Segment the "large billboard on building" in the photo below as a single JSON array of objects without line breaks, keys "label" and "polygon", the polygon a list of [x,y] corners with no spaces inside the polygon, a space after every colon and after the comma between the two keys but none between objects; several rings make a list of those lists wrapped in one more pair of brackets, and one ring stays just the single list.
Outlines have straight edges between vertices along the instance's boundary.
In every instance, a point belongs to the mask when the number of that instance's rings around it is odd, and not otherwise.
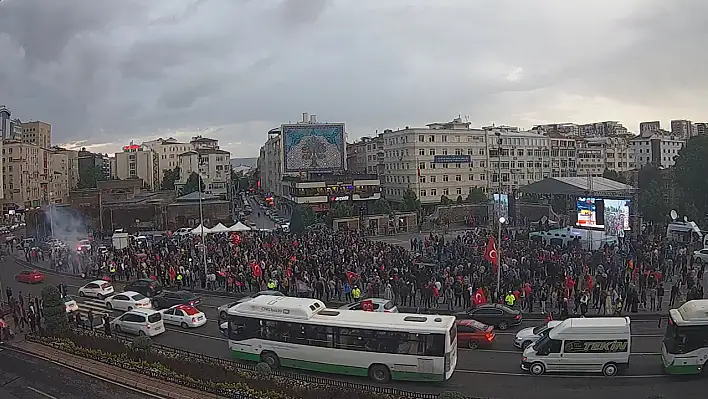
[{"label": "large billboard on building", "polygon": [[285,172],[318,172],[341,171],[345,169],[345,124],[323,124],[317,123],[315,124],[285,124],[281,126],[283,145],[284,167]]}]

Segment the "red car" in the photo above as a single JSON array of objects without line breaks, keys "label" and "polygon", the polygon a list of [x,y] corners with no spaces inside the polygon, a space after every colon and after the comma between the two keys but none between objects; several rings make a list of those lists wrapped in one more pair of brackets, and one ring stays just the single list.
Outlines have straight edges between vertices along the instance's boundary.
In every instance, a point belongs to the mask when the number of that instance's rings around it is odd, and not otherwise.
[{"label": "red car", "polygon": [[36,270],[32,271],[23,271],[15,276],[15,280],[18,282],[26,283],[30,284],[39,283],[43,282],[44,278],[43,274],[39,271]]},{"label": "red car", "polygon": [[495,338],[494,327],[479,322],[475,320],[457,320],[457,332],[458,346],[465,347],[472,349],[476,349],[480,347],[489,347],[493,342]]}]

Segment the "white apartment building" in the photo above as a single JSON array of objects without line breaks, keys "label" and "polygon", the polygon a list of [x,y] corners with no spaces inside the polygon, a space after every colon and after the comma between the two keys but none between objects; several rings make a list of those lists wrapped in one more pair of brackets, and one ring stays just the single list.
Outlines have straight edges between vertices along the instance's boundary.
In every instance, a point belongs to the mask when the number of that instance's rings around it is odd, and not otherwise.
[{"label": "white apartment building", "polygon": [[37,207],[48,203],[50,194],[49,180],[51,160],[49,151],[36,145],[16,140],[5,140],[3,144],[2,155],[3,187],[5,195],[2,201],[4,213],[9,209],[28,208]]},{"label": "white apartment building", "polygon": [[157,171],[158,162],[157,161],[158,155],[147,146],[131,144],[123,147],[123,152],[116,153],[111,160],[111,177],[122,180],[138,178],[143,180],[144,184],[151,190],[158,190],[161,184]]},{"label": "white apartment building", "polygon": [[69,191],[76,189],[79,183],[80,178],[79,167],[79,152],[74,150],[69,150],[56,146],[51,149],[53,153],[59,154],[63,154],[66,158],[67,162],[67,169],[66,173],[68,181],[68,187]]},{"label": "white apartment building", "polygon": [[633,151],[636,164],[636,168],[640,169],[651,162],[660,167],[667,168],[675,165],[675,158],[686,142],[678,137],[656,134],[649,132],[647,134],[638,136],[630,141]]},{"label": "white apartment building", "polygon": [[278,197],[283,197],[282,179],[283,175],[283,158],[281,146],[281,128],[272,128],[268,133],[269,138],[261,149],[259,158],[260,168],[261,189],[266,192]]},{"label": "white apartment building", "polygon": [[58,151],[54,149],[49,150],[50,158],[50,168],[51,172],[49,184],[50,193],[49,194],[51,203],[67,203],[69,199],[69,193],[71,189],[70,184],[70,169],[71,163],[70,154],[66,152]]},{"label": "white apartment building", "polygon": [[626,137],[590,137],[576,140],[577,156],[577,176],[586,176],[601,177],[605,169],[610,169],[619,172],[627,172],[636,168],[631,140],[630,142]]},{"label": "white apartment building", "polygon": [[171,137],[166,139],[161,138],[151,141],[143,142],[142,145],[152,150],[157,156],[155,169],[157,169],[157,179],[158,185],[161,185],[164,177],[164,170],[171,170],[179,166],[179,155],[193,149],[192,144],[181,142]]},{"label": "white apartment building", "polygon": [[229,185],[231,181],[231,175],[230,152],[220,149],[217,140],[196,136],[190,142],[191,149],[179,155],[180,178],[176,185],[178,189],[185,185],[189,177],[193,173],[197,173],[202,177],[205,188],[205,192],[212,194],[226,197],[228,195]]}]

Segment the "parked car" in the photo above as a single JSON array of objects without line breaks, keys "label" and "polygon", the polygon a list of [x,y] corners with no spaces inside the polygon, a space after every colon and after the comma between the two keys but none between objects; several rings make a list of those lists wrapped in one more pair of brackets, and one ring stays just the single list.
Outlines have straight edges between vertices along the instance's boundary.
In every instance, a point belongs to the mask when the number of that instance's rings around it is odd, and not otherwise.
[{"label": "parked car", "polygon": [[102,300],[114,294],[114,287],[110,283],[103,280],[95,280],[83,286],[78,290],[79,296],[84,297],[94,297]]},{"label": "parked car", "polygon": [[30,284],[41,283],[44,279],[43,273],[34,269],[33,271],[23,271],[16,275],[15,277],[15,281]]},{"label": "parked car", "polygon": [[472,319],[488,325],[494,326],[500,330],[505,330],[509,327],[520,325],[523,322],[521,312],[518,310],[512,309],[506,306],[498,304],[483,304],[459,313],[455,314],[458,320]]},{"label": "parked car", "polygon": [[165,331],[162,313],[151,309],[134,309],[127,312],[111,321],[111,329],[119,333],[123,332],[128,333],[153,337],[162,333]]},{"label": "parked car", "polygon": [[152,305],[154,309],[168,308],[177,305],[186,305],[195,306],[202,302],[196,295],[188,291],[163,291],[162,293],[152,298]]},{"label": "parked car", "polygon": [[137,308],[150,309],[152,306],[150,299],[140,293],[132,291],[126,291],[109,297],[105,301],[105,305],[109,310],[114,309],[118,310],[129,311]]},{"label": "parked car", "polygon": [[187,305],[177,305],[161,311],[164,323],[181,326],[183,328],[190,328],[199,327],[207,323],[206,315],[195,307]]},{"label": "parked car", "polygon": [[365,301],[371,301],[373,304],[374,312],[398,313],[398,310],[395,304],[391,301],[386,299],[380,298],[368,298],[361,301],[341,306],[340,309],[349,310],[362,310],[362,303]]},{"label": "parked car", "polygon": [[237,304],[242,303],[262,295],[281,296],[286,296],[282,292],[274,290],[265,290],[239,299],[235,301],[232,301],[218,307],[218,313],[220,319],[225,319],[227,314],[228,309],[236,305]]},{"label": "parked car", "polygon": [[458,346],[464,346],[470,349],[476,349],[482,347],[489,347],[493,342],[495,338],[494,327],[479,322],[475,320],[457,320],[457,332]]},{"label": "parked car", "polygon": [[125,291],[132,291],[140,293],[147,297],[153,297],[158,295],[162,293],[163,288],[159,281],[145,278],[143,279],[139,279],[127,284],[124,288]]},{"label": "parked car", "polygon": [[514,346],[521,349],[526,349],[530,344],[534,343],[544,336],[548,334],[551,329],[555,327],[561,323],[561,321],[549,321],[538,326],[534,327],[525,328],[521,330],[516,334],[514,342]]}]

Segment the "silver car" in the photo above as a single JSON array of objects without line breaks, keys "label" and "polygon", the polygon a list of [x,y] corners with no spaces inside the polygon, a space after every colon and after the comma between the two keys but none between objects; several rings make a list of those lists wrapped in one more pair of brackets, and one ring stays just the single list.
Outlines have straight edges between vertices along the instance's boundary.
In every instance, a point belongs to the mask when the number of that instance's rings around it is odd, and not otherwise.
[{"label": "silver car", "polygon": [[245,302],[262,295],[281,296],[286,296],[282,292],[274,290],[264,290],[249,296],[243,297],[234,301],[225,304],[219,307],[218,308],[219,319],[222,320],[226,319],[227,315],[228,309],[240,303]]},{"label": "silver car", "polygon": [[561,323],[561,321],[550,321],[535,327],[531,327],[527,328],[521,330],[516,334],[514,342],[514,346],[521,349],[526,349],[530,345],[549,333],[551,329],[555,327]]},{"label": "silver car", "polygon": [[381,298],[369,298],[353,303],[344,305],[340,307],[340,309],[349,310],[362,310],[362,303],[365,301],[371,301],[373,304],[374,312],[398,313],[398,310],[395,304],[390,300],[385,299]]}]

